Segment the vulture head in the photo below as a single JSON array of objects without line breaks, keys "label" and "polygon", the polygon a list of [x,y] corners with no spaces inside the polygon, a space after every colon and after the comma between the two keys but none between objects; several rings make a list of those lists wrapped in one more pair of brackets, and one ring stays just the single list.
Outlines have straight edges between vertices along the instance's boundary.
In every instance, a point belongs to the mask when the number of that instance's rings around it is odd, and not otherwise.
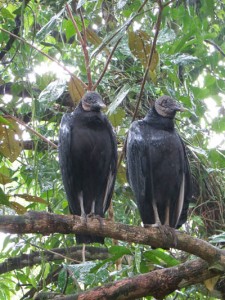
[{"label": "vulture head", "polygon": [[101,95],[96,92],[90,91],[85,94],[81,100],[82,108],[86,111],[99,111],[106,106],[103,101]]},{"label": "vulture head", "polygon": [[172,98],[168,96],[162,96],[156,100],[154,105],[156,111],[160,116],[170,118],[174,118],[177,111],[183,111],[185,110],[183,106]]}]

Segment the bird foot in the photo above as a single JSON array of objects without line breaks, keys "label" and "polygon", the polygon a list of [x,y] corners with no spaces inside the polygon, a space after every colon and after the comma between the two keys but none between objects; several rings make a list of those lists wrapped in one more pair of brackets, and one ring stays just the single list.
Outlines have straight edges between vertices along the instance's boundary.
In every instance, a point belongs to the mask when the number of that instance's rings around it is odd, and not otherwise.
[{"label": "bird foot", "polygon": [[158,228],[162,226],[161,222],[157,222],[153,224],[144,224],[144,227],[147,228],[153,227],[154,228]]},{"label": "bird foot", "polygon": [[82,215],[81,213],[81,222],[83,225],[87,223],[87,216],[84,212]]},{"label": "bird foot", "polygon": [[95,217],[95,214],[92,212],[87,215],[88,218],[92,218]]}]

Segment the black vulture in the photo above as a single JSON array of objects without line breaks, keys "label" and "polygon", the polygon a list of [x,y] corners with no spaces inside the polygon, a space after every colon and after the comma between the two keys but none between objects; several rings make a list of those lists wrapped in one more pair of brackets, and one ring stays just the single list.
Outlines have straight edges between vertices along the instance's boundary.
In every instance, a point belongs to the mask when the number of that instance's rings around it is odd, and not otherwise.
[{"label": "black vulture", "polygon": [[[73,214],[81,216],[85,218],[89,215],[94,215],[103,217],[109,207],[115,182],[117,163],[117,145],[115,135],[111,125],[101,110],[105,105],[100,95],[96,92],[87,92],[83,97],[77,107],[72,113],[68,113],[63,116],[60,126],[59,143],[59,160],[63,182],[66,193],[70,211]],[[104,238],[91,235],[76,234],[76,239],[77,243],[90,243],[95,242],[104,243]]]},{"label": "black vulture", "polygon": [[181,138],[174,127],[174,118],[177,111],[183,111],[184,109],[181,105],[169,96],[162,96],[156,100],[152,109],[150,109],[145,118],[141,120],[133,122],[129,130],[127,144],[127,171],[129,183],[134,193],[143,223],[148,224],[168,225],[173,228],[178,228],[186,222],[189,203],[192,195],[191,188],[191,176],[187,157],[184,144]]}]

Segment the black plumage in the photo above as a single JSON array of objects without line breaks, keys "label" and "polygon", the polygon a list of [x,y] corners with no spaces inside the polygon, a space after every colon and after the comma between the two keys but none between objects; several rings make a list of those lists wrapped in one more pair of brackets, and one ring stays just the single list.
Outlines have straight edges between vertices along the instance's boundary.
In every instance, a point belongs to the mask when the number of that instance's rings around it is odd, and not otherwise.
[{"label": "black plumage", "polygon": [[[72,114],[65,114],[61,121],[59,139],[59,160],[63,182],[69,204],[70,212],[73,214],[85,217],[89,215],[94,215],[103,217],[109,207],[115,182],[117,162],[117,145],[115,136],[111,125],[104,114],[101,112],[101,108],[105,107],[101,96],[96,92],[87,92],[82,99]],[[104,238],[90,235],[77,234],[76,239],[77,243],[88,243],[95,242],[104,243]]]},{"label": "black plumage", "polygon": [[127,167],[128,179],[135,196],[142,220],[144,224],[156,224],[167,225],[174,228],[178,228],[186,222],[189,202],[191,198],[191,176],[187,157],[184,144],[174,127],[174,118],[177,111],[182,111],[183,107],[169,96],[162,96],[157,100],[144,119],[133,122],[128,134],[127,147]]}]

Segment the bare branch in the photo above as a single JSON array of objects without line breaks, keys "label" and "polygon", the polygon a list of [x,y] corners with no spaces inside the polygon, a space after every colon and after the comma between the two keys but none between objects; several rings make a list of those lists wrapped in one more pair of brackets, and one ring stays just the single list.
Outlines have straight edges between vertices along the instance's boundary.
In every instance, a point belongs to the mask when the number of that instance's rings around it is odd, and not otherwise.
[{"label": "bare branch", "polygon": [[[11,257],[5,260],[4,262],[0,263],[0,274],[12,271],[12,270],[21,269],[28,266],[33,266],[37,264],[42,264],[43,260],[48,262],[52,261],[68,259],[67,260],[73,263],[80,263],[82,260],[82,256],[83,246],[75,246],[73,247],[52,249],[50,250],[34,251],[28,254],[23,254],[17,257]],[[104,248],[85,246],[85,256],[86,260],[105,259],[109,257],[108,250]]]},{"label": "bare branch", "polygon": [[[0,30],[8,34],[18,40],[28,45],[46,57],[50,60],[54,62],[60,67],[68,73],[69,75],[78,80],[80,80],[77,76],[73,74],[70,70],[63,65],[57,60],[54,58],[50,56],[46,53],[39,49],[35,46],[24,39],[0,27]],[[82,83],[86,86],[84,87],[87,88],[86,84]]]},{"label": "bare branch", "polygon": [[119,38],[115,45],[114,46],[107,60],[103,70],[99,78],[95,84],[94,85],[92,89],[93,90],[95,90],[101,81],[105,74],[108,68],[108,66],[116,49],[122,38],[123,37]]},{"label": "bare branch", "polygon": [[[141,85],[141,87],[137,102],[132,119],[131,123],[135,120],[139,107],[144,89],[145,84],[149,73],[150,66],[152,62],[153,56],[154,53],[156,48],[156,44],[160,28],[161,22],[162,14],[164,7],[161,2],[161,0],[158,0],[159,10],[158,16],[156,24],[156,29],[149,57],[148,62],[143,79]],[[118,169],[121,163],[125,152],[127,140],[127,136],[126,138],[117,164]]]},{"label": "bare branch", "polygon": [[92,80],[91,76],[90,63],[89,56],[87,48],[87,43],[85,27],[83,20],[83,16],[82,15],[80,11],[80,13],[83,26],[83,29],[85,33],[83,39],[82,37],[79,30],[75,20],[68,4],[66,4],[66,8],[70,18],[71,19],[78,36],[79,40],[83,50],[85,62],[86,69],[88,81],[88,85],[87,89],[90,90],[92,89]]},{"label": "bare branch", "polygon": [[217,51],[219,51],[222,56],[225,57],[225,54],[223,50],[213,41],[206,39],[204,41],[209,44],[213,46]]},{"label": "bare branch", "polygon": [[12,119],[16,121],[18,123],[22,125],[29,131],[37,136],[42,140],[48,144],[52,147],[56,149],[58,148],[56,144],[55,144],[51,141],[46,138],[42,135],[33,129],[21,120],[11,115],[4,115],[5,118]]}]

